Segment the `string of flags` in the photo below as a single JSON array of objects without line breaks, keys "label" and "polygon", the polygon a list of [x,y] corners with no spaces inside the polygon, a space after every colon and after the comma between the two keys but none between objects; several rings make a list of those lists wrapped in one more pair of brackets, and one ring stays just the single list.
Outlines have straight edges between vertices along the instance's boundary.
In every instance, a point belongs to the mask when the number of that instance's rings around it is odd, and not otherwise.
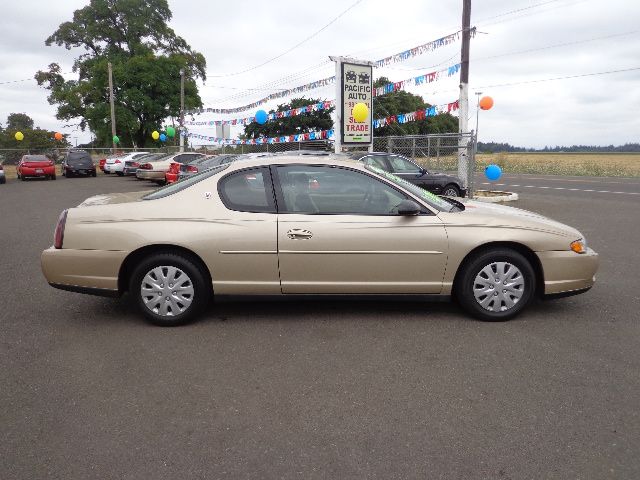
[{"label": "string of flags", "polygon": [[191,115],[205,113],[227,114],[231,114],[255,108],[271,100],[285,97],[323,87],[331,84],[335,82],[335,76],[333,76],[289,89],[285,89],[271,94],[253,103],[239,107],[226,109],[206,108],[196,109],[185,111],[185,113]]},{"label": "string of flags", "polygon": [[[193,133],[183,133],[184,137],[192,138],[225,145],[254,145],[296,142],[311,140],[330,139],[334,137],[334,129],[291,135],[266,138],[267,137],[260,137],[256,139],[227,139]],[[412,112],[390,116],[383,118],[372,120],[373,128],[378,128],[395,123],[403,124],[414,121],[423,120],[429,117],[442,113],[450,113],[459,110],[459,100],[419,110]]]},{"label": "string of flags", "polygon": [[[329,100],[285,111],[272,112],[267,114],[267,120],[273,120],[292,117],[307,113],[329,109],[335,105],[335,100]],[[235,125],[247,125],[255,121],[255,116],[239,119],[225,120],[197,121],[185,122],[185,125],[204,126]]]},{"label": "string of flags", "polygon": [[[185,111],[186,114],[191,115],[204,113],[231,114],[255,108],[272,100],[285,97],[323,87],[335,83],[336,77],[332,76],[289,89],[285,89],[271,94],[250,104],[239,107],[222,109],[216,108],[202,108]],[[383,67],[388,65],[402,62],[410,58],[424,54],[446,45],[453,43],[461,38],[461,31],[459,31],[440,38],[398,53],[374,62],[377,67]],[[470,32],[472,37],[474,37],[477,29],[473,27]]]},{"label": "string of flags", "polygon": [[[377,61],[374,63],[378,67],[388,66],[388,65],[402,62],[410,58],[430,52],[438,48],[452,43],[460,39],[462,31],[459,31],[454,33],[412,48]],[[475,37],[476,29],[474,26],[470,31],[471,37]]]},{"label": "string of flags", "polygon": [[[373,94],[374,97],[406,89],[409,86],[418,86],[437,81],[444,76],[450,77],[458,73],[461,66],[459,63],[443,69],[397,82],[392,82],[374,89]],[[285,111],[273,112],[267,114],[267,120],[273,120],[297,116],[301,114],[329,109],[335,105],[335,100],[329,100]],[[240,119],[220,120],[198,121],[186,121],[184,125],[193,126],[247,125],[255,121],[255,116]]]},{"label": "string of flags", "polygon": [[442,70],[429,73],[397,82],[393,82],[380,87],[375,88],[373,93],[374,97],[398,91],[403,90],[408,86],[418,86],[427,83],[431,83],[437,81],[443,76],[450,77],[455,74],[460,70],[461,64],[456,64]]}]

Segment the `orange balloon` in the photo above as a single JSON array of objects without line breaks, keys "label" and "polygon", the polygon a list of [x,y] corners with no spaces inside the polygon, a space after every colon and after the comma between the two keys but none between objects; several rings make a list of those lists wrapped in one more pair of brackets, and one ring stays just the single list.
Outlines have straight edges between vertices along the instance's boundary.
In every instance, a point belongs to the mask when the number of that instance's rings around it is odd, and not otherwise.
[{"label": "orange balloon", "polygon": [[62,140],[63,136],[60,132],[57,132],[54,134],[54,138],[59,141],[60,140]]},{"label": "orange balloon", "polygon": [[494,103],[492,97],[487,96],[480,98],[479,105],[482,110],[488,110],[492,108]]}]

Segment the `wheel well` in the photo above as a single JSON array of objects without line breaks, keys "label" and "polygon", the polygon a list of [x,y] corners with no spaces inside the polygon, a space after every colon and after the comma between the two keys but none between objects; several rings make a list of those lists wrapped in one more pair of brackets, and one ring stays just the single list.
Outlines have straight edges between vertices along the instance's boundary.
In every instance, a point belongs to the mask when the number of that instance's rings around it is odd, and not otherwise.
[{"label": "wheel well", "polygon": [[459,266],[454,278],[453,287],[453,294],[456,295],[458,281],[466,265],[476,256],[489,250],[500,248],[505,248],[514,250],[523,255],[529,262],[534,270],[535,278],[535,294],[540,295],[544,293],[544,278],[542,266],[536,254],[531,249],[524,245],[516,242],[491,242],[477,247],[467,254]]},{"label": "wheel well", "polygon": [[205,274],[211,286],[212,280],[211,273],[202,259],[197,254],[186,248],[174,245],[164,244],[158,245],[151,245],[140,248],[132,252],[126,257],[121,266],[118,277],[118,289],[120,293],[128,291],[130,277],[138,262],[147,256],[159,253],[178,253],[188,258],[199,266]]}]

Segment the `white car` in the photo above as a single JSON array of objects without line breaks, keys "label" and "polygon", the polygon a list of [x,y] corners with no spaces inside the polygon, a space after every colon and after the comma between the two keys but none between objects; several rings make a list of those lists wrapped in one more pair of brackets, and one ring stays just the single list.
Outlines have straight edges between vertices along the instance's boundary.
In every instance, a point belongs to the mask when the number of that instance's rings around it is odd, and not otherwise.
[{"label": "white car", "polygon": [[124,175],[123,171],[125,165],[125,161],[135,159],[141,157],[150,153],[151,152],[132,152],[127,154],[123,155],[109,157],[106,162],[104,166],[104,171],[106,174],[115,173],[120,176]]},{"label": "white car", "polygon": [[162,158],[161,160],[142,163],[136,172],[137,179],[150,180],[160,184],[164,184],[166,180],[165,175],[169,170],[172,163],[184,164],[206,156],[204,153],[188,152],[184,152],[180,153],[177,153],[171,156]]}]

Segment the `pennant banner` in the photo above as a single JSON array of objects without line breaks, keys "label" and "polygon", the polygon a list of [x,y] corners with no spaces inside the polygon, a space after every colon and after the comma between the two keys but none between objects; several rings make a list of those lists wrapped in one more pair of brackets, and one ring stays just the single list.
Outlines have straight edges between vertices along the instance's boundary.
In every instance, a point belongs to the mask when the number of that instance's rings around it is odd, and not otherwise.
[{"label": "pennant banner", "polygon": [[[393,82],[374,89],[373,96],[379,96],[402,90],[409,86],[418,86],[429,83],[435,82],[445,76],[450,77],[458,73],[461,64],[456,64],[444,69],[397,82]],[[329,100],[285,111],[268,113],[267,120],[275,120],[281,118],[287,118],[297,116],[301,114],[328,109],[335,105],[335,100]],[[194,126],[244,125],[247,125],[255,121],[255,117],[249,117],[240,119],[222,120],[198,121],[185,122],[185,125]]]},{"label": "pennant banner", "polygon": [[[212,108],[204,108],[185,111],[185,113],[190,115],[204,113],[231,114],[254,108],[267,102],[274,99],[280,98],[326,86],[335,82],[335,76],[333,76],[290,89],[286,89],[269,95],[253,103],[240,107],[224,109]],[[453,43],[461,38],[461,30],[443,37],[412,48],[388,57],[378,60],[374,62],[377,67],[382,67],[393,64],[402,62],[413,57],[425,54],[443,46]],[[477,29],[473,27],[470,32],[472,37],[474,37]]]},{"label": "pennant banner", "polygon": [[[285,111],[273,112],[267,115],[267,120],[273,120],[281,118],[287,118],[297,116],[301,114],[329,109],[334,106],[335,102],[334,100],[329,100]],[[206,126],[233,125],[247,125],[255,121],[255,117],[250,117],[241,119],[223,120],[199,121],[185,122],[185,125]]]},{"label": "pennant banner", "polygon": [[[452,43],[460,39],[462,31],[460,31],[415,47],[377,61],[374,63],[378,68],[405,61],[410,58],[430,52],[438,48]],[[474,26],[470,31],[471,37],[475,37],[476,29]]]},{"label": "pennant banner", "polygon": [[227,109],[205,108],[185,111],[185,114],[191,114],[189,115],[204,113],[229,114],[236,113],[246,110],[255,108],[271,100],[290,96],[294,94],[300,93],[326,86],[335,82],[335,76],[333,76],[289,89],[282,90],[271,94],[253,103],[239,107]]},{"label": "pennant banner", "polygon": [[[331,139],[334,137],[334,129],[315,132],[267,138],[263,137],[255,139],[244,140],[240,139],[227,139],[193,133],[183,133],[183,136],[206,141],[223,145],[255,145],[279,143],[297,142],[310,140]],[[423,120],[428,117],[443,113],[450,113],[459,110],[459,101],[456,101],[445,104],[430,107],[426,109],[416,111],[402,114],[394,115],[384,118],[373,120],[373,128],[379,128],[394,123],[404,124],[413,121]]]},{"label": "pennant banner", "polygon": [[445,76],[450,77],[458,72],[462,64],[457,64],[441,70],[433,72],[404,80],[387,84],[381,87],[374,88],[374,97],[398,91],[403,90],[408,86],[417,86],[434,82]]}]

